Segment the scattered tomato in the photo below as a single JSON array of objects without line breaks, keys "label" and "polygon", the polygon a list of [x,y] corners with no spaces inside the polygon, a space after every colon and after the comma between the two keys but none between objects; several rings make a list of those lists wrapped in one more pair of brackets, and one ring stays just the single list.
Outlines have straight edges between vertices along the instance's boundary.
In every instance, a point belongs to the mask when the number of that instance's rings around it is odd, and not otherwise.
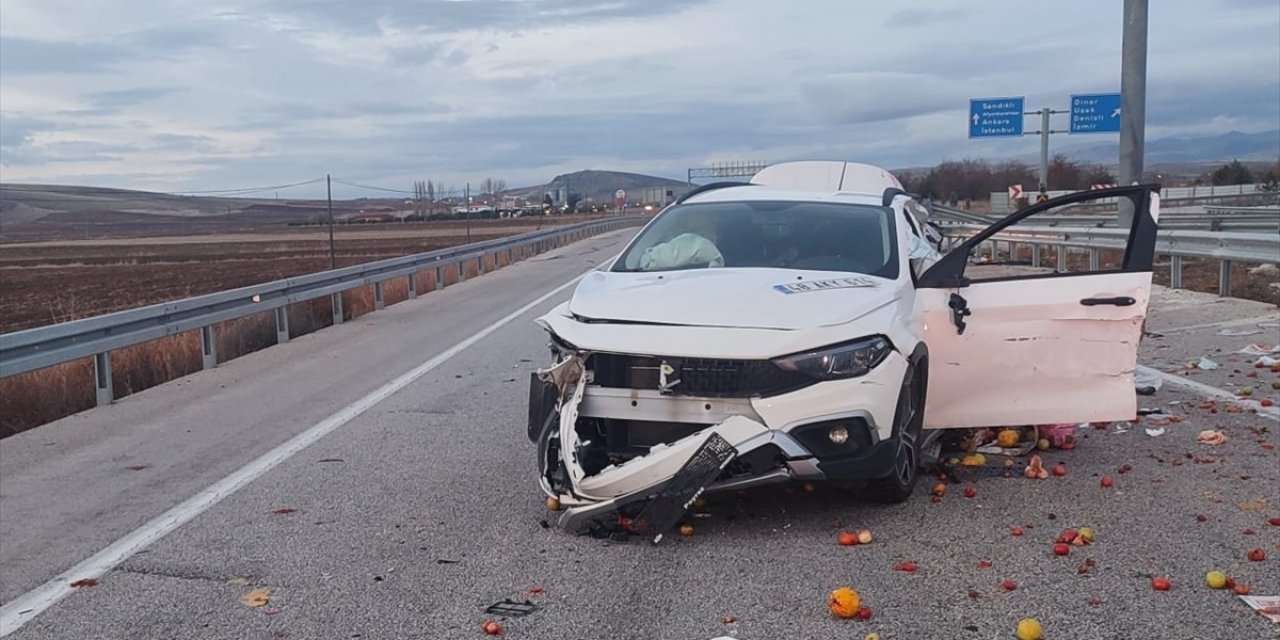
[{"label": "scattered tomato", "polygon": [[910,573],[914,573],[917,569],[917,565],[913,562],[909,561],[905,561],[897,564],[893,567],[895,571],[900,571]]},{"label": "scattered tomato", "polygon": [[1247,552],[1247,557],[1250,561],[1259,562],[1264,561],[1266,557],[1265,551],[1261,548],[1256,548]]},{"label": "scattered tomato", "polygon": [[1199,522],[1205,522],[1209,519],[1203,514],[1198,514],[1195,519]]},{"label": "scattered tomato", "polygon": [[1113,485],[1113,479],[1109,476],[1102,476],[1100,481],[1101,487],[1106,488],[1111,488]]},{"label": "scattered tomato", "polygon": [[870,531],[865,529],[863,529],[858,531],[857,536],[857,540],[859,544],[869,544],[873,541],[873,537]]},{"label": "scattered tomato", "polygon": [[1171,583],[1166,577],[1153,577],[1151,580],[1151,585],[1154,590],[1161,591],[1168,591],[1171,587]]},{"label": "scattered tomato", "polygon": [[1028,618],[1020,620],[1017,624],[1016,633],[1019,640],[1040,640],[1043,636],[1043,631],[1039,622],[1034,619]]},{"label": "scattered tomato", "polygon": [[937,495],[932,495],[930,498],[932,503],[940,503],[941,501],[941,496]]},{"label": "scattered tomato", "polygon": [[561,503],[557,498],[553,497],[546,497],[546,508],[550,511],[559,511],[561,507]]},{"label": "scattered tomato", "polygon": [[828,606],[831,613],[837,617],[847,619],[854,618],[860,609],[860,596],[856,591],[848,587],[841,587],[830,593],[829,597]]},{"label": "scattered tomato", "polygon": [[736,616],[729,615],[725,615],[720,617],[720,622],[723,624],[731,624],[737,621]]},{"label": "scattered tomato", "polygon": [[1271,518],[1268,520],[1268,524],[1272,526],[1280,526],[1280,517],[1274,517],[1276,518]]},{"label": "scattered tomato", "polygon": [[932,495],[937,496],[941,496],[945,494],[947,488],[946,484],[942,482],[939,482],[934,484],[931,491]]},{"label": "scattered tomato", "polygon": [[1054,476],[1061,477],[1066,475],[1066,467],[1061,463],[1059,463],[1052,468],[1052,473]]},{"label": "scattered tomato", "polygon": [[76,588],[94,587],[98,585],[99,581],[93,578],[83,578],[70,583],[69,587]]},{"label": "scattered tomato", "polygon": [[1002,584],[1003,588],[1007,591],[1014,591],[1017,587],[1016,583],[1013,580],[1005,579]]},{"label": "scattered tomato", "polygon": [[857,536],[853,533],[849,532],[841,532],[838,536],[837,541],[840,546],[853,546],[858,544]]},{"label": "scattered tomato", "polygon": [[485,621],[482,625],[482,630],[486,635],[499,636],[503,634],[503,628],[497,621]]},{"label": "scattered tomato", "polygon": [[1207,572],[1205,580],[1208,587],[1212,589],[1220,589],[1226,586],[1227,578],[1221,571],[1215,571]]},{"label": "scattered tomato", "polygon": [[1269,398],[1264,398],[1259,401],[1260,405],[1264,407],[1270,407],[1274,405],[1274,401]]},{"label": "scattered tomato", "polygon": [[977,568],[981,569],[985,569],[989,568],[993,566],[992,562],[988,560],[979,560],[977,563]]},{"label": "scattered tomato", "polygon": [[1022,536],[1024,532],[1022,527],[1018,526],[1014,526],[1011,530],[1011,535],[1017,537]]},{"label": "scattered tomato", "polygon": [[681,525],[679,529],[680,533],[683,537],[691,537],[694,533],[694,527],[690,524],[685,523]]},{"label": "scattered tomato", "polygon": [[965,488],[963,493],[966,498],[974,498],[976,495],[976,490],[970,486]]},{"label": "scattered tomato", "polygon": [[1245,584],[1237,583],[1231,586],[1233,592],[1237,595],[1249,595],[1250,591],[1250,587]]},{"label": "scattered tomato", "polygon": [[1070,545],[1063,543],[1055,543],[1053,547],[1053,551],[1055,555],[1060,556],[1067,556],[1070,552]]},{"label": "scattered tomato", "polygon": [[872,612],[869,608],[863,607],[858,610],[857,617],[862,620],[868,620],[873,616]]}]

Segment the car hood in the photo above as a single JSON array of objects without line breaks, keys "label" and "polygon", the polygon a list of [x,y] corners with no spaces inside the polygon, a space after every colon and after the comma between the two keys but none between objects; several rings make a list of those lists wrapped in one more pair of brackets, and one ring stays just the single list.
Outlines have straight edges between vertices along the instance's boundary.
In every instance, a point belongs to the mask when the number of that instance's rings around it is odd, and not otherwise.
[{"label": "car hood", "polygon": [[790,330],[843,324],[859,318],[893,302],[898,294],[895,281],[860,274],[753,268],[723,268],[640,273],[596,271],[589,274],[578,285],[569,304],[570,312],[581,319],[650,324]]}]

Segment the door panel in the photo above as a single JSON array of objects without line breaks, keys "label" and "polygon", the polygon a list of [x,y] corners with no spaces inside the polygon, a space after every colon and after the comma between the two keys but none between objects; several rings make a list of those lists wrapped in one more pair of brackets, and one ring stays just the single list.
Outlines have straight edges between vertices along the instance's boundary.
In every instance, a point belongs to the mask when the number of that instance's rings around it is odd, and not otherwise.
[{"label": "door panel", "polygon": [[[972,236],[919,277],[916,301],[929,351],[929,385],[925,414],[926,428],[983,427],[1133,419],[1137,404],[1132,379],[1149,297],[1159,198],[1146,185],[1070,194],[1014,214],[986,228],[963,227]],[[1114,229],[1116,201],[1135,212],[1130,229]]]},{"label": "door panel", "polygon": [[[1033,279],[976,283],[959,290],[971,312],[962,335],[952,323],[948,289],[921,289],[916,296],[923,310],[925,340],[930,352],[928,397],[925,412],[925,428],[1001,426],[1133,419],[1137,409],[1132,379],[1138,344],[1149,295],[1151,272],[1065,276],[1046,281]],[[1132,297],[1135,303],[1127,306],[1080,304],[1086,298]]]}]

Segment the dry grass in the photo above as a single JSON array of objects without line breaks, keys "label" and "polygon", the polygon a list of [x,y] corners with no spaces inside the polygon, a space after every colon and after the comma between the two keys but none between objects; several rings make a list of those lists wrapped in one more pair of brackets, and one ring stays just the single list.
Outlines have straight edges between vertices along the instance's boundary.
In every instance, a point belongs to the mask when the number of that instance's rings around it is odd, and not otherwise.
[{"label": "dry grass", "polygon": [[[84,359],[0,380],[0,439],[93,407],[96,401],[92,359]],[[203,366],[199,331],[191,331],[111,352],[114,393],[120,398],[197,371]],[[277,340],[274,310],[220,323],[215,326],[215,350],[220,363],[275,345]],[[291,338],[305,335],[333,324],[332,304],[329,295],[287,306]],[[342,293],[344,322],[375,311],[374,285],[366,285]],[[409,299],[407,277],[384,282],[384,305],[389,306]],[[418,296],[429,295],[436,287],[436,269],[428,269],[414,275]],[[508,264],[505,255],[488,254],[483,257],[486,273]],[[442,269],[445,286],[458,283],[456,266]],[[464,266],[467,279],[479,276],[478,260],[470,260]]]}]

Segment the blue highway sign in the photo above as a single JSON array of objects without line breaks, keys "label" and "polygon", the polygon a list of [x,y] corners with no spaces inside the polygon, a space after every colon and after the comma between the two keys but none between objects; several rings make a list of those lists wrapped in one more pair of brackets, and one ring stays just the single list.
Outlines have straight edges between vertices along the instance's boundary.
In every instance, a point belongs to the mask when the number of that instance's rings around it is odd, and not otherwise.
[{"label": "blue highway sign", "polygon": [[1003,98],[970,99],[969,122],[969,138],[1023,136],[1024,97],[1005,97]]},{"label": "blue highway sign", "polygon": [[1108,93],[1106,94],[1084,94],[1071,96],[1069,133],[1091,133],[1120,132],[1121,93]]}]

